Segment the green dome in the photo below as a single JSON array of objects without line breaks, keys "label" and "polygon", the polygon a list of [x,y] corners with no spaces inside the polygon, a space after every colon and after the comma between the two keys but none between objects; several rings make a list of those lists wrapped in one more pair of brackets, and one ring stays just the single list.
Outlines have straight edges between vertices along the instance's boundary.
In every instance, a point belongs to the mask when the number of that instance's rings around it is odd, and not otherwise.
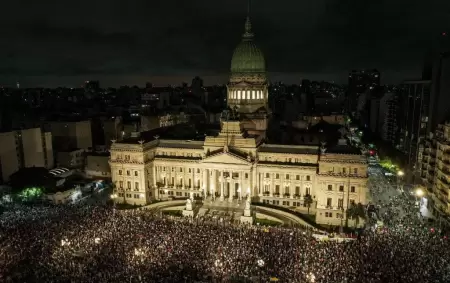
[{"label": "green dome", "polygon": [[236,48],[234,51],[231,62],[231,73],[261,73],[265,72],[265,60],[262,51],[255,45],[253,41],[249,40],[243,40]]},{"label": "green dome", "polygon": [[265,73],[265,60],[262,52],[256,45],[253,41],[253,34],[251,31],[251,24],[248,16],[245,25],[245,32],[243,35],[243,39],[234,51],[231,62],[231,73]]}]

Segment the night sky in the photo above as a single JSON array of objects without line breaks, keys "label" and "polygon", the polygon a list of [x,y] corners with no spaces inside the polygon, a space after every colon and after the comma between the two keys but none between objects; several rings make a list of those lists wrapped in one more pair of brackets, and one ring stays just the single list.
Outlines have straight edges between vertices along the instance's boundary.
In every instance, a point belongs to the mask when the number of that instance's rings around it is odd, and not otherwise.
[{"label": "night sky", "polygon": [[[54,87],[59,85],[78,86],[86,79],[98,79],[104,87],[126,84],[143,86],[147,81],[159,84],[190,82],[193,76],[198,75],[204,78],[206,83],[226,83],[233,48],[239,43],[244,27],[247,5],[245,0],[162,0],[99,0],[55,1],[16,0],[2,2],[0,60],[0,85],[14,85],[18,80],[23,87],[44,86]],[[381,0],[373,1],[351,0],[253,0],[251,16],[257,43],[264,52],[271,80],[283,80],[289,83],[298,83],[304,78],[345,82],[349,70],[359,68],[378,68],[382,73],[383,83],[395,83],[404,79],[419,78],[425,54],[431,47],[433,40],[450,26],[450,0]]]}]

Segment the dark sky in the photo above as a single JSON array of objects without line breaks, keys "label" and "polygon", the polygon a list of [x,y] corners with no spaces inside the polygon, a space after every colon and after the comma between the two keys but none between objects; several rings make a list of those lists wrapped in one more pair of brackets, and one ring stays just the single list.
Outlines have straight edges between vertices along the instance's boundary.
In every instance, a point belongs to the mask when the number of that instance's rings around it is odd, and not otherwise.
[{"label": "dark sky", "polygon": [[[226,83],[233,48],[239,43],[243,30],[247,7],[246,0],[98,0],[56,1],[15,0],[2,2],[2,14],[0,21],[2,40],[0,47],[0,83],[6,85],[15,84],[17,79],[23,87],[38,86],[76,86],[86,79],[99,79],[102,86],[116,86],[122,84],[132,84],[143,85],[147,80],[156,84],[188,82],[196,75],[203,77],[206,83]],[[382,78],[385,83],[394,83],[406,78],[419,77],[425,52],[431,47],[433,39],[448,28],[450,23],[450,0],[380,0],[374,1],[352,0],[253,0],[251,15],[257,43],[264,52],[271,80],[283,79],[288,82],[299,82],[303,78],[346,81],[348,70],[358,68],[377,68],[382,71]]]}]

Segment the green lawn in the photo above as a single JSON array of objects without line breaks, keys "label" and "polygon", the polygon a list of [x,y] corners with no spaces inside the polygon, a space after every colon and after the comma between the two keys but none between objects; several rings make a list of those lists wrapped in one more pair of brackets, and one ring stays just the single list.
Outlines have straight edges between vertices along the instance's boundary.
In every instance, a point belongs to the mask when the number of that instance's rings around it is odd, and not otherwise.
[{"label": "green lawn", "polygon": [[278,226],[283,224],[279,222],[266,219],[262,219],[256,218],[255,220],[255,224],[258,224],[259,222],[259,225],[264,226]]}]

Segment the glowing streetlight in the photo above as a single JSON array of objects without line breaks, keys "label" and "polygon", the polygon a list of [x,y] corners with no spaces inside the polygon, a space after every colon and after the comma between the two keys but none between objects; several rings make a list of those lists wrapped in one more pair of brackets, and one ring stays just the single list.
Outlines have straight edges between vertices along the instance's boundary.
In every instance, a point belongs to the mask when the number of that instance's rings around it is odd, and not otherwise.
[{"label": "glowing streetlight", "polygon": [[112,199],[114,199],[118,197],[118,195],[116,194],[111,194],[110,197]]},{"label": "glowing streetlight", "polygon": [[415,192],[418,197],[422,197],[424,194],[423,190],[419,188],[420,189],[415,190],[417,191]]},{"label": "glowing streetlight", "polygon": [[397,176],[401,177],[404,176],[404,172],[400,170],[400,171],[397,172]]}]

